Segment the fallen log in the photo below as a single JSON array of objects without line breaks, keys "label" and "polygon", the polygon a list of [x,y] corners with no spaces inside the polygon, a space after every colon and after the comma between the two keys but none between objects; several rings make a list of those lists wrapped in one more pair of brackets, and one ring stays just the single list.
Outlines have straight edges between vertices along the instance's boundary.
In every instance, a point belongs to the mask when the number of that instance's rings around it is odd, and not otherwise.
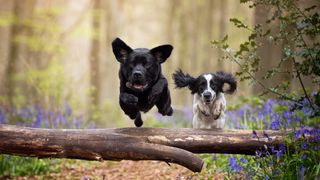
[{"label": "fallen log", "polygon": [[[6,154],[44,158],[68,158],[103,161],[104,160],[157,160],[179,164],[195,172],[201,172],[203,161],[192,153],[220,153],[243,154],[253,155],[256,149],[262,148],[265,144],[269,146],[272,145],[276,147],[283,142],[283,133],[278,131],[256,131],[259,138],[252,137],[252,131],[246,130],[194,129],[183,128],[179,129],[151,128],[126,128],[104,129],[52,129],[36,128],[20,127],[9,125],[0,125],[0,153]],[[264,134],[269,134],[266,138]]]}]

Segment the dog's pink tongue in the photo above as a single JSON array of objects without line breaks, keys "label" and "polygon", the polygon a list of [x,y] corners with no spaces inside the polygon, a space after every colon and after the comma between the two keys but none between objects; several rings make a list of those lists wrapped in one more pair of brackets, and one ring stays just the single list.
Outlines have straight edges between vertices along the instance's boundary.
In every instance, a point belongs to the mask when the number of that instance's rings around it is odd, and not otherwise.
[{"label": "dog's pink tongue", "polygon": [[142,85],[135,84],[132,86],[136,89],[139,89],[140,90],[144,88],[144,86]]},{"label": "dog's pink tongue", "polygon": [[135,84],[133,84],[129,82],[127,82],[126,85],[127,87],[132,89],[133,88],[139,90],[143,90],[145,87],[145,85]]}]

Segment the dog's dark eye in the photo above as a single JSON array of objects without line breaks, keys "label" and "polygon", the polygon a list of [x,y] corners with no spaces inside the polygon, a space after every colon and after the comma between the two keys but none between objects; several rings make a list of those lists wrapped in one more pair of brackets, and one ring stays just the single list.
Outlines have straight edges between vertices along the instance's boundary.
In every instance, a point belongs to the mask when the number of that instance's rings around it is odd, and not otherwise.
[{"label": "dog's dark eye", "polygon": [[145,68],[149,68],[153,65],[150,63],[145,63],[144,66]]},{"label": "dog's dark eye", "polygon": [[211,81],[210,83],[210,87],[214,90],[216,87]]},{"label": "dog's dark eye", "polygon": [[202,83],[198,86],[200,87],[198,88],[200,92],[202,92],[206,89],[205,88],[206,83]]}]

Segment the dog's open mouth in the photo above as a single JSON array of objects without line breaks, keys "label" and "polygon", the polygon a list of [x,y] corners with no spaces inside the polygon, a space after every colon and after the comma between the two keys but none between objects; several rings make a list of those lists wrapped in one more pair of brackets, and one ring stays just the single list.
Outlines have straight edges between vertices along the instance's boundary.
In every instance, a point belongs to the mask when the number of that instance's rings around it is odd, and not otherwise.
[{"label": "dog's open mouth", "polygon": [[138,91],[143,91],[147,86],[147,84],[144,84],[140,82],[136,82],[132,83],[131,82],[127,82],[126,85],[128,88]]}]

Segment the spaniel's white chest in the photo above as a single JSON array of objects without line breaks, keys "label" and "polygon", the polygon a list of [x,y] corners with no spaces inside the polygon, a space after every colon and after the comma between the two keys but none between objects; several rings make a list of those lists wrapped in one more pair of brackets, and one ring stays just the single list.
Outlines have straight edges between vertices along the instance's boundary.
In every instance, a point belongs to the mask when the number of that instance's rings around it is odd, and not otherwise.
[{"label": "spaniel's white chest", "polygon": [[194,95],[193,108],[193,128],[207,128],[205,129],[212,128],[223,128],[225,123],[225,115],[224,113],[226,105],[226,101],[223,93],[219,93],[216,98],[212,103],[208,104],[204,103],[201,99],[199,95],[197,94]]}]

